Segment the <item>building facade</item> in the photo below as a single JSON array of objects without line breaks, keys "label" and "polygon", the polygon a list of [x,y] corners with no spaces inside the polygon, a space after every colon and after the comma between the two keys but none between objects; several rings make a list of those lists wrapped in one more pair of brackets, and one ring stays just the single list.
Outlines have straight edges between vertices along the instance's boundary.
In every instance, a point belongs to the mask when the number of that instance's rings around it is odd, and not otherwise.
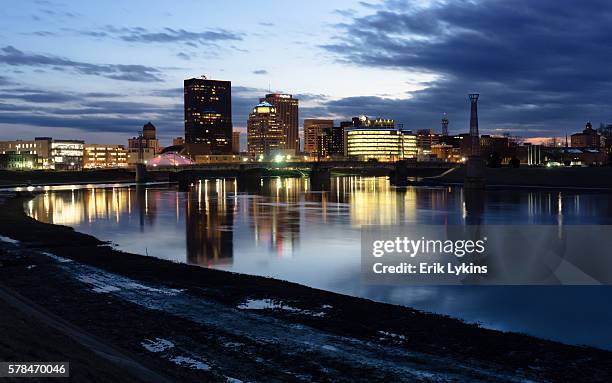
[{"label": "building facade", "polygon": [[231,96],[231,81],[212,80],[203,77],[184,80],[184,108],[185,130],[185,143],[190,144],[205,144],[210,154],[229,154],[232,149],[232,119]]},{"label": "building facade", "polygon": [[232,153],[235,154],[239,154],[241,149],[241,145],[240,141],[241,133],[238,131],[233,131],[232,134]]},{"label": "building facade", "polygon": [[250,114],[247,124],[247,136],[248,152],[253,155],[268,157],[277,153],[284,151],[286,146],[284,131],[280,120],[278,117],[276,109],[273,105],[264,101],[254,107]]},{"label": "building facade", "polygon": [[84,141],[78,140],[53,140],[51,143],[51,157],[53,161],[53,168],[56,170],[81,170],[83,167]]},{"label": "building facade", "polygon": [[137,137],[128,138],[128,165],[133,166],[141,161],[145,163],[152,159],[160,152],[161,148],[158,140],[156,136],[156,127],[150,122],[149,122],[143,126],[142,133]]},{"label": "building facade", "polygon": [[36,169],[53,169],[53,162],[51,158],[51,146],[52,138],[48,137],[37,137],[33,140],[26,140],[4,141],[0,141],[0,154],[27,154],[36,156],[33,167]]},{"label": "building facade", "polygon": [[83,164],[83,168],[88,169],[111,168],[126,168],[128,165],[128,150],[123,145],[103,144],[85,144],[84,149]]},{"label": "building facade", "polygon": [[416,158],[417,153],[416,140],[416,136],[410,132],[397,129],[385,128],[370,128],[356,127],[346,129],[347,141],[347,153],[348,157],[366,161],[371,160],[375,160],[385,162],[392,162],[404,159]]},{"label": "building facade", "polygon": [[13,152],[3,153],[0,152],[0,169],[7,170],[32,170],[36,169],[37,159],[37,155],[24,152],[20,153]]},{"label": "building facade", "polygon": [[601,135],[597,131],[593,129],[591,122],[587,122],[584,130],[580,133],[576,133],[571,135],[571,147],[576,148],[600,148],[601,144]]},{"label": "building facade", "polygon": [[325,129],[332,129],[334,124],[333,120],[327,119],[304,119],[304,153],[314,157],[317,157],[319,153],[319,145],[320,137],[322,136]]},{"label": "building facade", "polygon": [[265,95],[265,98],[261,98],[259,102],[267,102],[276,108],[276,112],[282,128],[283,130],[285,144],[283,149],[287,149],[295,154],[300,150],[299,139],[299,100],[288,94],[273,93]]}]

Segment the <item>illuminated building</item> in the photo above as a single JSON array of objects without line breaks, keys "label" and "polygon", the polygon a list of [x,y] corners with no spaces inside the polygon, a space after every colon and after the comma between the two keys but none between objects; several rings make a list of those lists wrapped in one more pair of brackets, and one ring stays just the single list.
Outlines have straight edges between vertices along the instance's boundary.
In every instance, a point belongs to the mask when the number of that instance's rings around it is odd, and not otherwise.
[{"label": "illuminated building", "polygon": [[418,129],[417,132],[417,147],[422,154],[427,154],[431,153],[431,146],[439,143],[439,136],[432,131],[434,130],[428,129]]},{"label": "illuminated building", "polygon": [[92,168],[124,168],[128,166],[128,152],[123,145],[93,144],[86,144],[84,148],[83,167],[87,169]]},{"label": "illuminated building", "polygon": [[51,156],[53,163],[54,170],[81,170],[83,167],[84,141],[76,140],[53,140],[51,143]]},{"label": "illuminated building", "polygon": [[173,140],[173,146],[180,145],[184,145],[185,143],[185,141],[183,137],[175,137]]},{"label": "illuminated building", "polygon": [[371,119],[368,116],[362,115],[357,117],[353,117],[351,122],[353,127],[381,128],[391,129],[395,129],[395,121],[392,119],[385,119],[381,118]]},{"label": "illuminated building", "polygon": [[9,152],[5,152],[0,155],[0,169],[13,170],[31,170],[36,168],[37,158],[36,154],[24,153]]},{"label": "illuminated building", "polygon": [[580,133],[576,133],[571,135],[571,147],[576,148],[599,148],[601,145],[601,135],[597,131],[592,128],[591,122],[587,122],[584,130]]},{"label": "illuminated building", "polygon": [[235,154],[239,154],[240,152],[241,145],[240,143],[240,139],[241,133],[238,131],[233,131],[232,134],[232,153]]},{"label": "illuminated building", "polygon": [[285,138],[281,124],[274,106],[264,101],[255,106],[249,116],[247,124],[247,133],[248,153],[255,155],[262,155],[267,156],[282,151],[285,147]]},{"label": "illuminated building", "polygon": [[457,162],[455,163],[461,162],[462,157],[459,148],[455,148],[451,145],[442,143],[440,144],[433,144],[431,147],[431,153],[439,160],[446,162]]},{"label": "illuminated building", "polygon": [[156,127],[150,122],[149,122],[143,126],[142,133],[137,137],[128,138],[128,163],[131,167],[140,161],[139,157],[142,152],[142,159],[145,163],[157,155],[160,150],[159,142],[156,136]]},{"label": "illuminated building", "polygon": [[325,119],[304,119],[304,152],[312,156],[317,157],[319,152],[319,144],[320,136],[322,136],[325,129],[329,129],[333,128],[333,120]]},{"label": "illuminated building", "polygon": [[[232,149],[232,119],[231,96],[231,81],[212,80],[203,77],[184,80],[184,109],[185,131],[185,142],[189,145],[202,145],[209,154],[223,154],[230,153]],[[203,154],[203,150],[198,150]]]},{"label": "illuminated building", "polygon": [[267,102],[276,108],[276,112],[282,128],[284,137],[284,145],[283,149],[289,149],[294,155],[299,149],[299,129],[298,122],[299,100],[288,94],[272,93],[274,94],[267,94],[265,98],[261,98],[259,102]]},{"label": "illuminated building", "polygon": [[416,136],[409,131],[403,131],[398,129],[384,128],[350,128],[346,130],[347,140],[347,156],[361,160],[369,160],[373,159],[386,162],[399,160],[409,158],[416,158],[417,153],[416,140]]},{"label": "illuminated building", "polygon": [[417,137],[410,131],[400,131],[402,136],[402,159],[416,159],[418,154]]},{"label": "illuminated building", "polygon": [[198,164],[226,163],[239,163],[246,162],[252,159],[247,156],[242,156],[238,154],[226,154],[222,155],[199,155],[195,156],[195,163]]},{"label": "illuminated building", "polygon": [[[33,168],[40,169],[53,169],[53,162],[51,158],[51,145],[52,139],[49,137],[37,137],[33,140],[0,141],[0,154],[26,154],[35,156]],[[12,156],[15,161],[20,162],[19,158]]]}]

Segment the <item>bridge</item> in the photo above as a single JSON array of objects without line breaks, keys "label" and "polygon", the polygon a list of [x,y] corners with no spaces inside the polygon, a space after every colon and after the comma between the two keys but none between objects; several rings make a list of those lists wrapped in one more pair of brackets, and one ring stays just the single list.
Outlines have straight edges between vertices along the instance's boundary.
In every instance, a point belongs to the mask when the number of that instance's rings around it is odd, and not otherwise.
[{"label": "bridge", "polygon": [[190,184],[198,179],[222,176],[235,177],[241,181],[249,182],[254,180],[258,180],[263,176],[286,175],[309,176],[313,189],[324,189],[330,184],[332,171],[351,173],[383,175],[390,176],[392,184],[399,186],[405,186],[408,182],[407,178],[437,175],[456,166],[456,164],[437,162],[420,162],[403,160],[395,162],[357,161],[291,162],[243,162],[200,164],[179,166],[137,167],[136,178],[137,183],[146,181],[147,173],[167,172],[169,180],[179,184],[179,190],[187,190]]}]

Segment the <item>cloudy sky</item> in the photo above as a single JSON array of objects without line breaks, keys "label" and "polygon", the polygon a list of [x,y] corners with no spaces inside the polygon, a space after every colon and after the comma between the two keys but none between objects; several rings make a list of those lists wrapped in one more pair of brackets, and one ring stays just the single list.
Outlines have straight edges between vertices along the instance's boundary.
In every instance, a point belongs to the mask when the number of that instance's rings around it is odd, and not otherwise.
[{"label": "cloudy sky", "polygon": [[480,92],[480,123],[482,132],[495,134],[508,133],[530,137],[562,135],[580,130],[586,121],[612,122],[612,5],[606,0],[572,1],[547,0],[397,1],[364,2],[341,0],[279,1],[172,1],[150,0],[112,1],[22,0],[0,9],[0,140],[46,135],[58,138],[83,138],[90,142],[123,143],[150,119],[157,127],[165,145],[171,137],[183,135],[182,79],[203,75],[233,82],[234,127],[245,128],[248,111],[267,90],[291,92],[301,99],[300,118],[327,117],[339,120],[362,114],[392,118],[412,129],[440,128],[439,119],[448,112],[451,133],[467,132],[469,122],[467,92]]}]

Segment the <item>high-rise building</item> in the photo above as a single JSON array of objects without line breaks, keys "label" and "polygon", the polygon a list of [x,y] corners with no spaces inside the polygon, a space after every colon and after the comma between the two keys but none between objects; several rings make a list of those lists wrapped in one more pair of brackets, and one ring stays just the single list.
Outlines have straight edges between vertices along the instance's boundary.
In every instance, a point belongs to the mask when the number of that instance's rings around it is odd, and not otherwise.
[{"label": "high-rise building", "polygon": [[304,119],[304,152],[311,155],[316,157],[318,154],[319,150],[318,150],[320,138],[319,137],[323,135],[324,130],[333,128],[333,120],[327,119]]},{"label": "high-rise building", "polygon": [[285,137],[285,145],[283,149],[289,149],[295,152],[299,152],[299,129],[298,120],[299,100],[288,94],[272,93],[274,94],[267,94],[265,98],[261,98],[259,102],[267,102],[276,108],[278,117]]},{"label": "high-rise building", "polygon": [[269,156],[283,151],[285,147],[285,137],[282,126],[275,107],[270,103],[263,101],[254,107],[249,116],[247,124],[247,135],[248,153],[255,155]]},{"label": "high-rise building", "polygon": [[232,153],[237,154],[241,153],[240,152],[241,145],[240,143],[240,139],[241,133],[238,131],[233,131],[232,134]]},{"label": "high-rise building", "polygon": [[195,145],[206,145],[208,153],[215,154],[221,154],[230,153],[232,148],[232,121],[231,98],[231,81],[211,80],[203,77],[184,80],[184,108],[185,130],[185,143]]}]

